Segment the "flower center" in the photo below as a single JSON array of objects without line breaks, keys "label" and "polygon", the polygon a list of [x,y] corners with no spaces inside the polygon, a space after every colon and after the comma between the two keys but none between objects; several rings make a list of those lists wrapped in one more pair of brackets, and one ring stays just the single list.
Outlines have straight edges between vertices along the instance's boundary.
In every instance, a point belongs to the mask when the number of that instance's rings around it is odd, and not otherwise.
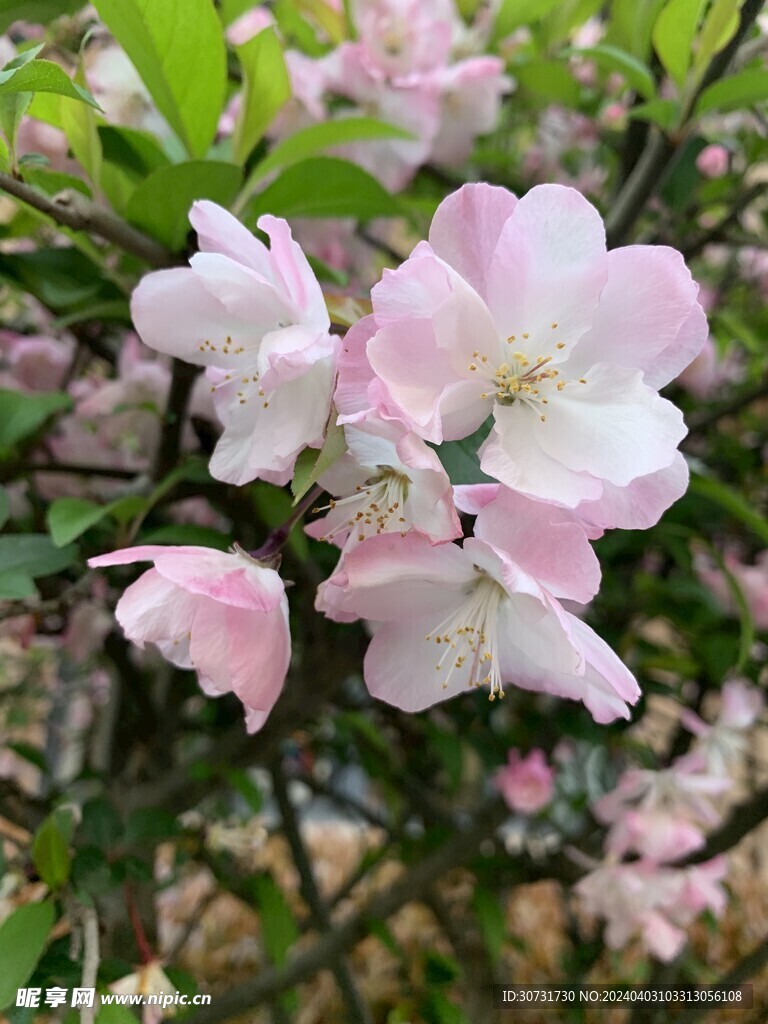
[{"label": "flower center", "polygon": [[[501,405],[509,406],[518,401],[536,410],[542,423],[546,421],[546,413],[541,407],[548,405],[551,398],[572,382],[557,379],[560,375],[560,370],[551,366],[555,356],[543,354],[532,356],[523,351],[511,349],[509,358],[503,361],[494,369],[486,355],[477,350],[473,353],[473,360],[467,369],[478,374],[483,381],[489,385],[481,394],[482,399],[492,398]],[[513,335],[506,339],[508,345],[512,346],[519,340]],[[565,342],[556,342],[555,349],[560,350],[565,348]],[[523,342],[527,342],[530,336],[527,332],[522,335]],[[580,378],[578,383],[587,384],[586,379]],[[550,329],[555,330],[558,325],[554,322]]]},{"label": "flower center", "polygon": [[507,596],[504,588],[481,569],[474,566],[481,578],[472,583],[465,601],[424,638],[444,647],[435,668],[442,676],[442,688],[446,690],[454,671],[462,669],[470,658],[469,687],[489,686],[489,700],[494,701],[497,695],[502,700],[505,696],[503,688],[498,658],[498,615],[500,606]]},{"label": "flower center", "polygon": [[379,467],[380,472],[368,480],[365,485],[359,485],[354,494],[341,499],[332,499],[327,506],[315,508],[313,512],[327,511],[342,507],[349,515],[320,539],[330,541],[338,534],[350,529],[360,543],[368,537],[398,529],[404,536],[409,528],[409,517],[406,505],[410,481],[407,476],[390,467]]}]

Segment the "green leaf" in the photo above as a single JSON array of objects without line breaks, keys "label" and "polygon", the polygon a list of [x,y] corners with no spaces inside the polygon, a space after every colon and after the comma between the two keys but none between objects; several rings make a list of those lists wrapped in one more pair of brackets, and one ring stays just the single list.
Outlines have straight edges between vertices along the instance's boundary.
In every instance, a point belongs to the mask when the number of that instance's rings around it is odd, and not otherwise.
[{"label": "green leaf", "polygon": [[38,249],[32,252],[0,253],[0,275],[34,296],[55,313],[71,313],[74,309],[102,301],[110,301],[125,297],[114,283],[107,280],[94,262],[75,248],[58,247],[47,249]]},{"label": "green leaf", "polygon": [[270,875],[260,875],[253,879],[256,901],[258,906],[262,933],[262,938],[267,956],[272,963],[279,966],[286,962],[288,953],[300,936],[292,911],[280,889]]},{"label": "green leaf", "polygon": [[472,899],[472,906],[487,949],[494,963],[498,962],[501,956],[507,932],[506,919],[502,904],[496,895],[490,890],[480,885],[476,885]]},{"label": "green leaf", "polygon": [[161,167],[168,166],[171,162],[159,143],[151,133],[135,129],[106,125],[100,125],[98,131],[102,147],[104,160],[118,167],[136,181],[142,180]]},{"label": "green leaf", "polygon": [[5,525],[10,515],[10,500],[7,491],[4,487],[0,486],[0,529]]},{"label": "green leaf", "polygon": [[235,160],[239,163],[244,162],[282,107],[291,96],[291,84],[281,45],[273,29],[265,29],[243,45],[236,48],[243,75],[242,100],[233,135],[233,151]]},{"label": "green leaf", "polygon": [[24,92],[0,97],[0,128],[6,140],[10,152],[15,153],[17,131],[23,117],[29,108],[33,94]]},{"label": "green leaf", "polygon": [[559,5],[563,0],[502,0],[496,20],[493,33],[494,39],[502,39],[519,27],[530,25],[543,18]]},{"label": "green leaf", "polygon": [[24,600],[38,596],[38,591],[31,576],[27,573],[16,571],[7,571],[3,570],[0,574],[0,599],[7,600]]},{"label": "green leaf", "polygon": [[68,395],[58,392],[29,394],[0,389],[0,458],[13,454],[13,449],[22,441],[32,436],[45,425],[51,417],[70,408],[72,403]]},{"label": "green leaf", "polygon": [[90,198],[92,193],[85,181],[75,176],[54,170],[47,166],[24,165],[24,176],[25,180],[47,194],[52,196],[66,189],[73,189]]},{"label": "green leaf", "polygon": [[[101,141],[98,133],[96,115],[93,109],[81,103],[77,103],[70,99],[62,98],[60,102],[60,113],[62,126],[73,154],[87,173],[92,183],[97,186],[101,179],[102,158],[103,158]],[[82,87],[86,82],[83,64],[81,56],[75,78],[76,83]]]},{"label": "green leaf", "polygon": [[109,512],[109,506],[101,506],[89,500],[71,497],[62,497],[54,501],[48,509],[46,520],[49,531],[53,539],[53,543],[60,548],[79,537],[91,527],[103,519]]},{"label": "green leaf", "polygon": [[629,110],[629,117],[652,122],[666,131],[672,130],[678,122],[680,114],[680,106],[677,101],[666,99],[654,99],[649,102],[637,105]]},{"label": "green leaf", "polygon": [[74,14],[84,6],[84,0],[0,0],[0,32],[4,32],[14,22],[19,20],[44,25],[60,16]]},{"label": "green leaf", "polygon": [[372,117],[347,117],[307,126],[277,143],[263,160],[257,164],[249,178],[249,185],[259,181],[277,169],[290,166],[326,149],[348,143],[389,138],[409,139],[413,136],[407,131]]},{"label": "green leaf", "polygon": [[492,424],[490,417],[475,433],[461,440],[442,443],[436,450],[442,464],[453,485],[465,484],[488,483],[493,481],[481,470],[478,455],[478,450],[489,434]]},{"label": "green leaf", "polygon": [[695,63],[696,70],[702,70],[714,56],[727,46],[737,31],[740,19],[739,14],[743,0],[715,0],[707,14],[699,37]]},{"label": "green leaf", "polygon": [[233,202],[241,183],[241,170],[233,164],[216,161],[190,161],[185,163],[162,167],[151,174],[135,189],[127,205],[126,217],[133,223],[173,250],[183,249],[190,228],[188,214],[194,200],[206,198],[227,207]]},{"label": "green leaf", "polygon": [[682,91],[693,56],[693,42],[704,6],[705,0],[669,0],[658,16],[654,25],[652,37],[655,50],[664,68]]},{"label": "green leaf", "polygon": [[613,0],[605,42],[614,45],[645,60],[650,57],[650,46],[652,29],[659,11],[665,0]]},{"label": "green leaf", "polygon": [[768,545],[768,520],[752,507],[741,494],[721,481],[711,477],[704,477],[692,472],[689,488],[690,492],[713,502],[734,517],[743,523],[758,537]]},{"label": "green leaf", "polygon": [[38,873],[44,882],[53,890],[59,889],[68,881],[71,865],[71,859],[67,842],[55,817],[52,815],[46,818],[35,834],[32,851],[34,863]]},{"label": "green leaf", "polygon": [[4,966],[0,976],[0,1012],[15,1003],[17,989],[27,982],[43,952],[54,921],[54,909],[51,901],[21,906],[9,916],[0,927],[0,962]]},{"label": "green leaf", "polygon": [[396,199],[389,193],[369,174],[355,165],[344,160],[327,157],[314,157],[292,165],[247,205],[247,219],[252,224],[262,212],[284,217],[354,217],[361,220],[401,215],[403,211]]},{"label": "green leaf", "polygon": [[20,572],[33,578],[57,573],[70,566],[77,556],[77,549],[72,545],[65,548],[56,548],[46,534],[8,534],[0,537],[0,565],[4,575],[13,572]]},{"label": "green leaf", "polygon": [[18,68],[7,71],[0,71],[0,95],[24,93],[47,92],[61,95],[88,104],[96,109],[100,109],[91,94],[85,89],[73,82],[62,68],[58,64],[45,60],[35,59]]},{"label": "green leaf", "polygon": [[336,424],[337,415],[336,408],[332,408],[325,439],[322,447],[318,453],[315,449],[305,449],[297,460],[294,476],[291,486],[295,505],[326,471],[340,459],[347,449],[343,426]]},{"label": "green leaf", "polygon": [[220,24],[212,0],[95,0],[95,6],[100,16],[132,61],[161,112],[193,157],[204,156],[215,136],[219,119],[226,97],[226,49]]},{"label": "green leaf", "polygon": [[222,551],[227,551],[232,547],[232,542],[229,536],[215,529],[194,524],[174,524],[157,528],[142,534],[140,539],[142,544],[157,544],[184,545],[208,547]]},{"label": "green leaf", "polygon": [[548,101],[561,102],[568,106],[574,107],[578,105],[580,97],[580,87],[568,68],[563,62],[554,60],[532,60],[514,68],[515,75],[521,85],[535,96]]},{"label": "green leaf", "polygon": [[228,27],[245,13],[253,8],[253,0],[220,0],[219,7],[219,15],[224,26]]},{"label": "green leaf", "polygon": [[567,51],[571,55],[585,57],[593,61],[600,68],[607,71],[618,72],[635,92],[647,100],[651,99],[655,94],[656,88],[652,73],[646,64],[635,56],[617,47],[607,44],[601,44],[596,46],[582,49]]},{"label": "green leaf", "polygon": [[703,91],[696,104],[694,112],[698,117],[715,109],[723,113],[764,102],[768,97],[768,70],[752,68],[716,82]]}]

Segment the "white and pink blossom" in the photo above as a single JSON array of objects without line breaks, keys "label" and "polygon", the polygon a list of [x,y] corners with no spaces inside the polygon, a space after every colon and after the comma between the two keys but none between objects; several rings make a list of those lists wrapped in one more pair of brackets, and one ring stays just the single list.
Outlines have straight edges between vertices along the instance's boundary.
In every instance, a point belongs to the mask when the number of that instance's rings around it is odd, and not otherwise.
[{"label": "white and pink blossom", "polygon": [[225,428],[209,465],[215,478],[240,485],[260,477],[281,485],[290,479],[297,456],[306,447],[321,446],[330,409],[338,339],[329,333],[330,321],[319,284],[285,220],[263,215],[257,225],[271,239],[269,250],[226,211],[209,201],[195,203],[189,216],[201,247],[187,268],[158,271],[144,278],[134,293],[131,312],[140,335],[151,348],[208,368],[215,408]]},{"label": "white and pink blossom", "polygon": [[613,491],[644,480],[660,481],[659,512],[679,495],[682,471],[677,445],[686,432],[680,412],[656,392],[694,358],[706,338],[706,319],[696,299],[697,288],[678,253],[664,247],[633,246],[606,252],[603,224],[595,209],[575,191],[557,186],[537,186],[519,201],[503,188],[469,184],[443,202],[433,221],[429,243],[421,242],[400,269],[387,273],[373,291],[374,335],[367,341],[365,355],[375,377],[367,386],[368,401],[385,416],[397,415],[422,437],[435,443],[467,436],[493,415],[493,430],[480,451],[483,471],[529,497],[573,507],[586,503],[612,502]]},{"label": "white and pink blossom", "polygon": [[168,661],[181,668],[195,669],[203,691],[211,697],[233,692],[245,706],[247,727],[251,733],[261,728],[280,694],[289,664],[291,650],[287,602],[283,583],[276,571],[249,557],[241,548],[229,554],[202,547],[167,547],[152,545],[125,549],[91,559],[89,565],[95,568],[149,561],[154,565],[124,592],[114,612],[128,639],[142,649],[146,643],[153,643]]}]

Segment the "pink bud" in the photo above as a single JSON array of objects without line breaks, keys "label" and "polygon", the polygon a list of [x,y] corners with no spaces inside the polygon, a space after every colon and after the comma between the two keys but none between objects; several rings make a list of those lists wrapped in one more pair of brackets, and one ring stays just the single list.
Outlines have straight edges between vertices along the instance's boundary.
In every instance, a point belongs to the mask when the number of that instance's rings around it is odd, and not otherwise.
[{"label": "pink bud", "polygon": [[698,155],[696,161],[697,168],[702,175],[712,179],[721,177],[728,171],[729,163],[729,154],[727,149],[719,144],[709,144]]}]

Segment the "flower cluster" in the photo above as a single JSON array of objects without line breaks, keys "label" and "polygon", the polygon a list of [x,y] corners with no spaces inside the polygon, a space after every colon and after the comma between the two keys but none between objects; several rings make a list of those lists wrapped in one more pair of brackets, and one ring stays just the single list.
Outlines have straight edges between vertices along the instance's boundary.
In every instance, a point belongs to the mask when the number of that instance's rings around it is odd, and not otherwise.
[{"label": "flower cluster", "polygon": [[[467,185],[442,202],[426,240],[373,288],[372,314],[354,324],[343,339],[333,332],[320,286],[285,222],[267,215],[258,221],[269,248],[214,203],[196,202],[190,215],[200,247],[188,266],[146,276],[134,293],[132,314],[141,338],[151,348],[204,367],[223,429],[209,466],[214,477],[238,486],[258,478],[284,486],[304,449],[322,448],[327,429],[343,427],[346,451],[319,478],[332,499],[306,531],[341,548],[338,566],[318,590],[317,609],[341,623],[364,618],[374,631],[365,659],[364,678],[372,695],[412,712],[468,690],[484,687],[493,701],[510,685],[583,702],[599,723],[626,716],[640,694],[635,678],[603,640],[562,602],[589,603],[600,586],[600,567],[590,542],[611,527],[648,528],[685,489],[688,471],[676,446],[685,433],[680,412],[657,392],[697,355],[707,334],[694,283],[678,252],[662,247],[634,246],[607,252],[600,215],[580,194],[562,186],[537,186],[520,200],[502,188]],[[275,570],[247,562],[247,555],[137,549],[91,563],[156,558],[156,567],[128,592],[117,612],[130,638],[154,641],[174,663],[195,666],[207,692],[230,689],[262,714],[276,697],[275,679],[288,668],[286,629]],[[456,444],[487,482],[452,484],[440,455]],[[269,576],[270,602],[233,600],[228,579]],[[276,650],[282,653],[269,664],[270,696],[254,698],[250,688]],[[172,589],[199,595],[160,613]],[[222,653],[215,674],[204,645]],[[425,60],[416,37],[411,60]],[[254,643],[261,653],[255,658],[244,655]]]},{"label": "flower cluster", "polygon": [[[304,126],[338,116],[362,115],[376,117],[407,132],[406,138],[345,145],[338,153],[362,166],[393,191],[403,189],[419,167],[429,162],[445,166],[458,166],[470,156],[476,137],[493,131],[498,121],[501,99],[511,88],[511,80],[503,73],[504,63],[499,57],[483,55],[492,22],[481,14],[479,22],[468,28],[451,0],[359,0],[351,6],[355,41],[346,41],[320,58],[311,58],[294,49],[286,52],[294,99],[272,128],[274,136],[289,134]],[[247,13],[230,29],[230,39],[238,44],[267,27],[272,19],[262,7]]]},{"label": "flower cluster", "polygon": [[647,950],[662,961],[674,960],[685,942],[685,929],[705,908],[720,917],[727,902],[722,884],[727,868],[725,857],[699,858],[686,867],[677,863],[704,849],[707,831],[717,826],[723,817],[717,799],[730,791],[745,751],[746,732],[759,716],[764,701],[761,692],[737,679],[723,685],[720,714],[711,726],[688,709],[683,710],[682,721],[697,737],[690,751],[662,770],[631,768],[622,774],[615,789],[601,797],[593,807],[596,818],[608,828],[604,846],[605,859],[575,886],[587,911],[607,921],[606,940],[611,949],[623,948],[633,937],[639,937]]}]

